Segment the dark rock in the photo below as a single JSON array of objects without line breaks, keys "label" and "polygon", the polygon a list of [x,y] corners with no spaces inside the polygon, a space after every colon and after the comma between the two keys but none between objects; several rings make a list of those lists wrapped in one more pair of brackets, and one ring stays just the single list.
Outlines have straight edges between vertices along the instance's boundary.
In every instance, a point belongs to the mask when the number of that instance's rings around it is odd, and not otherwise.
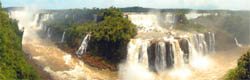
[{"label": "dark rock", "polygon": [[166,61],[167,67],[168,69],[173,68],[174,62],[174,52],[172,47],[173,45],[171,43],[167,42],[165,43],[166,49]]},{"label": "dark rock", "polygon": [[179,43],[180,47],[184,54],[183,59],[184,57],[184,62],[188,64],[189,62],[189,56],[190,52],[188,40],[184,39],[180,39],[182,40],[179,40]]}]

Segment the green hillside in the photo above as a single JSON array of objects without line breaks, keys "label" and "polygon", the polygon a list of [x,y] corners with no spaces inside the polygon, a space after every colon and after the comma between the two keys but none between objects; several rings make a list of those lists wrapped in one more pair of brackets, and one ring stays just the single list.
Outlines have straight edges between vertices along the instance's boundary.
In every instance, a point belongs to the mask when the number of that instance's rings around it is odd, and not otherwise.
[{"label": "green hillside", "polygon": [[22,33],[18,31],[17,21],[15,21],[9,18],[8,14],[4,11],[2,10],[1,3],[0,4],[0,79],[3,80],[15,80],[19,79],[32,80],[37,80],[39,79],[33,68],[28,64],[24,54],[22,51],[21,38],[22,40]]}]

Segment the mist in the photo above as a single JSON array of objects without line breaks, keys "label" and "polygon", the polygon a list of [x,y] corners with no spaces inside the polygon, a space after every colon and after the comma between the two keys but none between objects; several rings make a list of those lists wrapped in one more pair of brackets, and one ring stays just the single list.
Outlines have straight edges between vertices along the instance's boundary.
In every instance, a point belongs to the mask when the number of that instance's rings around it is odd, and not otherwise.
[{"label": "mist", "polygon": [[[29,61],[33,64],[36,70],[42,75],[47,74],[45,79],[62,80],[150,80],[191,80],[195,79],[202,80],[212,79],[215,80],[222,79],[228,72],[228,71],[237,67],[237,60],[249,49],[250,39],[250,12],[249,1],[245,0],[240,1],[232,0],[214,0],[208,1],[202,0],[198,1],[192,0],[187,1],[179,0],[172,1],[168,0],[158,0],[154,1],[144,0],[137,1],[127,0],[102,0],[98,1],[88,0],[82,0],[62,1],[56,0],[52,1],[46,0],[38,0],[32,1],[26,0],[18,4],[19,1],[8,1],[6,0],[2,3],[10,18],[17,21],[19,30],[23,32],[22,43],[22,48]],[[116,53],[114,47],[120,47]],[[14,6],[24,7],[23,8],[13,7]],[[101,52],[101,49],[108,49]],[[111,46],[106,46],[110,44],[114,44]],[[121,25],[123,23],[128,26]],[[121,22],[115,22],[121,20]]]}]

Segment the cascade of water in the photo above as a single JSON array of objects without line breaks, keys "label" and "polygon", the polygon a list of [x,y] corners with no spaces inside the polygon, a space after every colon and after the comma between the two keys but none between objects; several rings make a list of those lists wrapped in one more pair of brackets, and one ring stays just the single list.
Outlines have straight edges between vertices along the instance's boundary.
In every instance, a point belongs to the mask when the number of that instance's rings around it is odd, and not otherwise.
[{"label": "cascade of water", "polygon": [[208,32],[209,33],[205,33],[205,39],[208,46],[208,52],[211,53],[215,53],[215,34],[214,33]]},{"label": "cascade of water", "polygon": [[54,17],[54,15],[53,14],[49,14],[45,13],[47,14],[43,13],[44,14],[40,16],[39,25],[40,23],[39,28],[40,26],[42,30],[43,29],[45,33],[47,28],[47,27],[44,23],[50,19],[53,19]]},{"label": "cascade of water", "polygon": [[175,39],[172,43],[173,46],[174,44],[173,48],[174,54],[174,60],[175,64],[174,62],[174,68],[179,69],[179,68],[183,68],[184,66],[184,55],[183,51],[182,51],[178,41],[176,40]]},{"label": "cascade of water", "polygon": [[80,47],[79,48],[76,53],[76,54],[80,56],[81,55],[84,53],[86,53],[88,44],[88,42],[90,39],[91,33],[88,33],[83,40]]},{"label": "cascade of water", "polygon": [[47,38],[50,39],[51,37],[51,28],[48,28],[47,33]]},{"label": "cascade of water", "polygon": [[160,30],[162,30],[157,21],[157,16],[153,15],[129,15],[129,19],[133,22],[132,23],[136,24],[138,29],[139,29],[139,32],[145,32],[154,31],[163,32]]},{"label": "cascade of water", "polygon": [[128,45],[127,50],[128,48],[127,59],[127,63],[130,64],[135,64],[138,62],[138,58],[137,55],[139,54],[135,54],[139,52],[138,44],[135,44],[140,42],[140,39],[131,39]]},{"label": "cascade of water", "polygon": [[146,69],[148,66],[148,55],[147,50],[149,46],[149,41],[145,40],[144,40],[141,45],[140,48],[141,46],[140,51],[140,53],[138,53],[142,56],[139,57],[139,63],[143,63],[141,64],[146,65]]},{"label": "cascade of water", "polygon": [[190,51],[191,51],[189,45],[190,47],[190,45],[189,41],[185,38],[181,39],[180,38],[179,42],[182,52],[183,50],[184,56],[183,54],[184,61],[187,65],[189,63],[189,59]]},{"label": "cascade of water", "polygon": [[[149,67],[150,70],[156,72],[162,72],[168,69],[174,68],[175,69],[180,69],[185,67],[185,64],[194,63],[191,61],[197,60],[206,53],[207,53],[211,50],[212,51],[214,50],[215,42],[214,34],[210,33],[209,35],[201,34],[195,34],[189,37],[188,36],[184,37],[177,38],[171,37],[164,37],[163,40],[150,41],[141,39],[132,39],[129,43],[128,48],[127,63],[130,64],[142,64]],[[206,35],[210,39],[206,40]]]},{"label": "cascade of water", "polygon": [[31,25],[33,26],[31,27],[38,26],[39,26],[39,21],[40,19],[39,18],[40,14],[38,13],[37,15],[36,13],[33,21]]},{"label": "cascade of water", "polygon": [[159,42],[156,44],[155,55],[155,67],[157,72],[160,72],[165,70],[166,68],[166,53],[165,42]]},{"label": "cascade of water", "polygon": [[215,33],[211,33],[213,34],[210,36],[212,36],[211,43],[212,44],[211,46],[211,50],[214,54],[216,52],[215,45],[216,47],[215,37]]},{"label": "cascade of water", "polygon": [[242,47],[242,46],[238,41],[236,37],[234,39],[236,44],[238,47]]},{"label": "cascade of water", "polygon": [[63,43],[64,41],[65,36],[66,32],[64,31],[60,42]]},{"label": "cascade of water", "polygon": [[128,48],[127,63],[132,64],[138,64],[138,63],[145,66],[148,66],[148,55],[147,50],[149,45],[149,41],[147,40],[136,39],[132,39],[129,43],[128,46],[127,50]]},{"label": "cascade of water", "polygon": [[198,53],[200,53],[204,54],[208,53],[208,49],[207,44],[205,40],[206,40],[205,37],[205,35],[203,34],[197,34],[193,35],[191,39],[193,39],[191,40],[195,42],[193,42],[196,49]]},{"label": "cascade of water", "polygon": [[188,20],[193,19],[195,19],[202,16],[208,16],[213,14],[209,13],[200,13],[192,12],[185,15],[186,16]]},{"label": "cascade of water", "polygon": [[[46,73],[47,74],[48,72],[50,80],[51,79],[58,80],[92,80],[96,79],[109,80],[113,80],[108,78],[107,79],[107,75],[95,70],[95,71],[85,66],[85,64],[81,61],[75,58],[71,57],[68,53],[64,52],[53,44],[45,42],[47,41],[43,39],[39,36],[39,34],[40,30],[44,29],[44,31],[48,31],[45,33],[47,37],[47,32],[51,32],[51,29],[46,28],[45,25],[38,25],[41,24],[46,24],[44,23],[43,22],[43,18],[45,22],[46,20],[46,15],[42,15],[39,21],[36,21],[34,14],[36,14],[29,11],[20,11],[12,14],[12,18],[18,20],[18,24],[23,26],[19,26],[21,31],[24,28],[23,41],[22,45],[28,55],[33,58],[36,65],[39,65],[39,69],[43,69]],[[92,76],[96,77],[92,79],[91,75]],[[38,23],[33,23],[33,22],[37,22]],[[29,18],[31,19],[26,19]]]},{"label": "cascade of water", "polygon": [[200,56],[197,51],[195,47],[195,43],[194,39],[189,38],[187,41],[188,41],[190,51],[189,49],[189,51],[190,55],[189,53],[189,59],[187,59],[191,62],[196,58],[199,56]]},{"label": "cascade of water", "polygon": [[166,57],[166,64],[168,69],[173,68],[174,60],[174,56],[173,45],[169,42],[168,42],[164,45],[166,45],[166,54],[167,52]]}]

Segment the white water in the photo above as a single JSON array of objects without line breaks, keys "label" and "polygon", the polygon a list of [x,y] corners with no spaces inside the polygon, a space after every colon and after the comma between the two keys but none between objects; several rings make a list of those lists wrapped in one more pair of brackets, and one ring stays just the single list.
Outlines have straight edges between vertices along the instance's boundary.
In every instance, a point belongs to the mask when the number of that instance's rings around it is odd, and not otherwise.
[{"label": "white water", "polygon": [[238,47],[242,47],[242,44],[239,43],[236,37],[234,38],[236,46]]},{"label": "white water", "polygon": [[50,39],[51,37],[51,28],[48,28],[47,33],[47,38]]},{"label": "white water", "polygon": [[88,45],[88,41],[90,40],[91,33],[88,33],[84,38],[79,48],[76,53],[76,54],[80,56],[81,55],[85,53],[86,53]]},{"label": "white water", "polygon": [[[222,62],[218,63],[225,57],[211,56],[206,56],[206,52],[207,53],[213,52],[215,44],[215,34],[213,33],[206,36],[210,37],[208,42],[205,34],[198,34],[194,33],[189,35],[179,33],[175,34],[171,32],[166,32],[163,28],[161,34],[156,33],[157,38],[152,37],[147,39],[141,38],[131,39],[128,46],[128,52],[127,59],[125,63],[120,65],[119,70],[119,78],[123,80],[183,80],[187,79],[191,80],[198,79],[198,80],[217,79],[222,76],[223,72],[227,71],[228,69],[233,67],[232,62],[236,62],[233,60],[227,62],[231,62],[227,64]],[[74,58],[67,53],[64,52],[57,48],[53,43],[40,38],[38,33],[41,29],[47,27],[38,23],[34,24],[33,22],[37,22],[39,21],[31,21],[34,20],[38,20],[33,17],[30,21],[32,22],[26,21],[24,19],[16,17],[19,13],[17,11],[16,14],[12,14],[12,18],[19,19],[19,25],[22,25],[22,30],[24,27],[23,47],[24,51],[30,55],[34,61],[41,66],[44,70],[50,74],[53,79],[58,80],[112,80],[116,80],[113,78],[108,78],[111,76],[105,72],[94,70],[89,67],[79,60]],[[189,64],[184,64],[184,51],[180,45],[179,38],[187,40],[189,45]],[[157,54],[157,60],[154,61],[154,66],[153,66],[148,62],[153,60],[148,57],[153,53],[148,50],[151,47],[153,42],[157,44],[155,54]],[[146,34],[148,33],[140,33],[142,32],[158,32],[157,28],[153,26],[148,27],[148,26],[142,26],[148,28],[147,29],[141,29],[141,31],[139,34]],[[174,62],[173,68],[167,68],[168,58],[164,57],[165,56],[171,53],[175,54],[169,59]],[[150,67],[157,67],[157,73],[150,70]],[[91,35],[87,35],[82,42],[83,46],[88,43],[84,40],[89,38],[85,38]],[[213,58],[219,58],[215,65],[215,61],[211,60]],[[86,52],[86,47],[81,48],[82,44],[79,48]],[[173,46],[167,46],[163,43],[169,43]],[[143,25],[144,21],[138,21],[138,23]],[[24,12],[20,11],[20,13],[25,13],[27,14],[30,12]],[[152,34],[150,35],[144,35],[147,36],[156,35]],[[149,16],[148,20],[152,19]],[[230,67],[224,67],[224,65],[228,66]],[[218,64],[220,66],[214,66]],[[145,20],[143,19],[137,19],[140,20]],[[31,25],[29,26],[24,26],[25,25]]]},{"label": "white water", "polygon": [[[205,17],[206,16],[213,15],[211,13],[199,13],[195,12],[191,12],[187,14],[186,15],[186,16],[188,20],[195,19],[202,16]],[[217,16],[219,14],[215,13],[214,15]]]},{"label": "white water", "polygon": [[155,54],[156,59],[155,57],[155,63],[156,71],[159,72],[164,71],[166,67],[166,57],[165,59],[166,53],[165,55],[166,51],[165,44],[164,42],[159,42],[158,44],[157,42],[156,49],[155,53],[159,53],[157,54]]},{"label": "white water", "polygon": [[164,27],[169,29],[170,28],[171,28],[174,22],[174,18],[172,14],[169,13],[164,16],[161,16],[153,14],[140,14],[128,13],[128,19],[132,21],[132,23],[137,25],[138,33],[143,32],[153,32],[151,31],[158,32],[164,32],[167,30],[163,28],[159,22],[161,21],[164,25]]},{"label": "white water", "polygon": [[[111,76],[109,75],[116,75],[106,71],[100,71],[92,68],[86,65],[80,60],[72,57],[72,56],[58,48],[53,42],[51,42],[47,39],[42,39],[40,36],[40,32],[46,30],[44,31],[47,31],[48,38],[51,34],[50,28],[46,28],[46,27],[43,23],[43,21],[50,19],[51,14],[47,14],[42,16],[43,17],[39,17],[40,13],[36,12],[32,12],[32,10],[27,9],[23,10],[10,12],[10,17],[18,20],[19,29],[24,31],[23,40],[22,44],[24,52],[31,57],[32,61],[36,64],[40,66],[37,66],[42,69],[50,75],[51,79],[58,80],[107,80],[111,80]],[[112,77],[113,80],[116,77]]]},{"label": "white water", "polygon": [[63,43],[64,41],[65,36],[66,32],[64,31],[60,42]]},{"label": "white water", "polygon": [[[128,53],[126,62],[120,65],[119,73],[119,77],[123,80],[164,80],[168,79],[173,80],[180,80],[191,79],[197,73],[196,70],[205,69],[213,64],[209,59],[205,58],[207,54],[215,52],[215,34],[210,32],[206,33],[174,33],[161,27],[157,22],[158,22],[155,15],[133,14],[132,15],[128,15],[129,19],[136,25],[139,30],[138,35],[135,39],[131,39],[128,46]],[[181,42],[189,46],[186,47],[180,47],[183,45],[179,42],[183,40],[187,42]],[[184,53],[184,49],[188,50]],[[150,34],[151,33],[158,33],[156,34]],[[187,63],[185,63],[185,59]],[[146,34],[148,33],[151,35]]]},{"label": "white water", "polygon": [[[198,53],[198,52],[194,46],[195,46],[195,40],[198,45],[197,44],[197,49],[204,50],[199,52],[207,52],[203,49],[205,45],[203,41],[198,42],[198,37],[193,37],[197,39],[193,39],[190,37],[192,40],[188,42],[190,51],[189,56],[190,58],[188,59],[190,63],[190,66],[186,65],[184,62],[184,53],[181,48],[179,42],[179,40],[172,37],[164,37],[161,41],[157,42],[155,48],[155,53],[149,52],[148,52],[151,45],[152,47],[151,39],[133,39],[129,42],[128,49],[128,54],[127,58],[126,63],[120,65],[120,69],[119,74],[121,79],[126,80],[132,79],[141,80],[156,80],[165,78],[163,77],[159,77],[165,75],[171,76],[172,77],[167,79],[173,79],[177,78],[181,80],[191,77],[193,72],[188,68],[192,65],[192,67],[204,69],[210,65],[210,61],[203,57],[204,53]],[[169,60],[173,61],[175,63],[171,65],[166,65],[168,59],[166,58],[172,58]],[[172,54],[168,52],[167,53],[166,49],[170,50],[171,53],[171,50],[174,57],[166,57],[166,55]],[[149,55],[153,55],[151,54],[155,54],[155,60],[150,59]],[[150,70],[153,68],[154,69],[155,67],[156,72],[160,74],[156,75],[154,71]],[[169,43],[173,46],[166,46],[166,43]],[[150,61],[154,61],[154,64],[150,64],[149,60]],[[173,66],[173,68],[169,68],[167,67]],[[142,76],[144,74],[149,76],[145,77],[147,76]],[[132,75],[131,73],[136,73],[136,75],[134,74]],[[138,71],[133,71],[136,69]],[[204,66],[203,62],[204,63],[206,64]],[[201,37],[199,38],[203,38],[205,37]],[[203,40],[205,39],[201,39],[199,40]],[[152,77],[147,77],[150,76]]]}]

